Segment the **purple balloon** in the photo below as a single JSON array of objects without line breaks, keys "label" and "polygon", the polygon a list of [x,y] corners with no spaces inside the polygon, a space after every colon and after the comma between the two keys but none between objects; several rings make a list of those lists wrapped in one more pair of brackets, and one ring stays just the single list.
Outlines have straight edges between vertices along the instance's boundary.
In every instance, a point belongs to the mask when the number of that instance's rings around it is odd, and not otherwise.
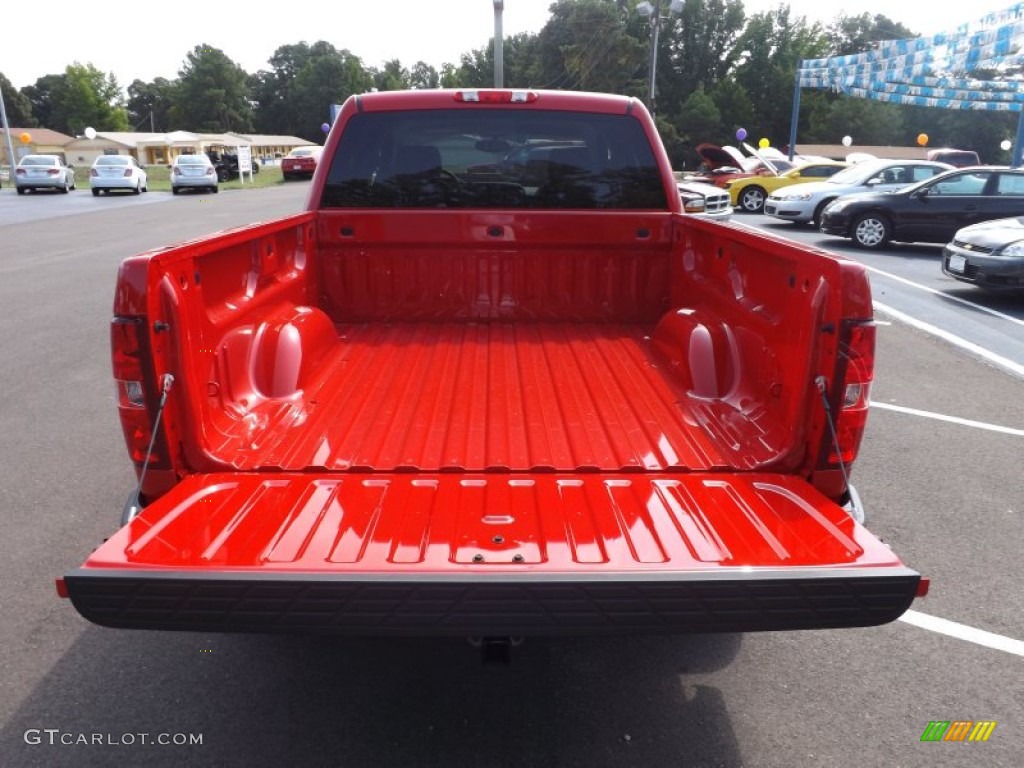
[{"label": "purple balloon", "polygon": [[746,139],[747,135],[747,131],[742,127],[736,130],[736,138],[738,141],[742,141]]},{"label": "purple balloon", "polygon": [[321,126],[322,131],[326,134],[327,133],[329,133],[330,128],[330,124],[325,122]]}]

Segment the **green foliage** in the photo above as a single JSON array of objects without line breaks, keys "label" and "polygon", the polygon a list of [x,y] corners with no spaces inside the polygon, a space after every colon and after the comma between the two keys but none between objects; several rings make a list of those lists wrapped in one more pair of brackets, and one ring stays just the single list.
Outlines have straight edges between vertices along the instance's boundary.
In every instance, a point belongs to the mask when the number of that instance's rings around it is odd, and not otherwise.
[{"label": "green foliage", "polygon": [[374,87],[379,91],[387,91],[408,89],[410,85],[410,73],[402,65],[399,59],[393,59],[386,62],[382,70],[371,70]]},{"label": "green foliage", "polygon": [[34,86],[27,86],[22,92],[32,105],[32,111],[39,125],[71,135],[78,135],[88,126],[97,130],[122,131],[128,129],[128,120],[119,85],[112,74],[106,75],[90,64],[84,65],[77,62],[67,66],[62,75],[47,75],[38,79]]},{"label": "green foliage", "polygon": [[249,78],[251,93],[256,106],[256,130],[264,133],[294,135],[313,141],[322,141],[319,125],[329,119],[331,103],[341,103],[351,95],[368,91],[373,85],[373,73],[363,67],[361,60],[347,50],[339,50],[326,41],[319,41],[311,45],[304,42],[279,47],[269,61],[272,71],[261,70]]},{"label": "green foliage", "polygon": [[755,15],[749,21],[738,43],[739,61],[733,77],[749,97],[756,116],[755,123],[745,126],[752,136],[768,138],[775,146],[781,146],[787,142],[790,130],[793,86],[797,64],[802,59],[824,55],[826,43],[822,29],[816,24],[808,24],[805,18],[792,19],[788,7],[780,6],[775,10]]},{"label": "green foliage", "polygon": [[147,130],[151,128],[157,131],[166,132],[173,130],[170,120],[170,112],[174,103],[177,83],[158,76],[150,84],[136,78],[127,88],[128,98],[126,106],[129,120],[135,130]]},{"label": "green foliage", "polygon": [[825,33],[828,44],[828,56],[834,56],[854,54],[868,50],[874,42],[889,40],[905,39],[915,36],[911,30],[881,14],[873,16],[863,12],[860,16],[841,16],[828,26]]},{"label": "green foliage", "polygon": [[170,118],[176,125],[188,125],[190,130],[202,132],[251,131],[253,127],[252,109],[249,102],[248,75],[222,51],[207,44],[200,44],[188,53],[182,67],[170,110]]},{"label": "green foliage", "polygon": [[35,127],[37,123],[32,111],[32,102],[23,92],[16,89],[3,73],[0,73],[0,90],[2,94],[9,125],[15,127]]},{"label": "green foliage", "polygon": [[910,145],[914,140],[907,136],[904,127],[904,109],[897,105],[841,96],[825,108],[816,111],[812,118],[810,133],[826,143],[839,143],[844,135],[850,135],[858,145]]}]

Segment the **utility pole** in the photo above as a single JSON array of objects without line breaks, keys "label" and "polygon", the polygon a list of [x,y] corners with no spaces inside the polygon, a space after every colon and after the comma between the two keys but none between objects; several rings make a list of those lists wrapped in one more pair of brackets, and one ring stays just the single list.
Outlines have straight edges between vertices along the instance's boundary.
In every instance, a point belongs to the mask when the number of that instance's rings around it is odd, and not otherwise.
[{"label": "utility pole", "polygon": [[16,161],[12,144],[10,127],[8,123],[4,100],[3,98],[2,89],[0,89],[0,121],[4,130],[9,161],[10,170],[9,181],[14,182]]},{"label": "utility pole", "polygon": [[494,14],[494,88],[503,88],[503,40],[502,17],[504,6],[504,0],[493,0]]}]

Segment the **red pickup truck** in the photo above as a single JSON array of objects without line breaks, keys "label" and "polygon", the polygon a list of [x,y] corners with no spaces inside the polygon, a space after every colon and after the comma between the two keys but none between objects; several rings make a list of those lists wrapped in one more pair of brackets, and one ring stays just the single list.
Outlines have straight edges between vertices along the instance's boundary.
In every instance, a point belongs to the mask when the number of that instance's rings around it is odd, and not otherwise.
[{"label": "red pickup truck", "polygon": [[920,577],[859,523],[848,476],[865,426],[874,352],[871,294],[863,268],[829,253],[684,214],[668,159],[646,108],[633,98],[576,93],[484,90],[371,93],[347,100],[328,138],[303,213],[127,258],[118,275],[111,334],[119,416],[142,492],[118,531],[57,583],[83,616],[103,626],[150,629],[504,637],[561,634],[772,630],[877,625],[899,617],[923,588]]}]

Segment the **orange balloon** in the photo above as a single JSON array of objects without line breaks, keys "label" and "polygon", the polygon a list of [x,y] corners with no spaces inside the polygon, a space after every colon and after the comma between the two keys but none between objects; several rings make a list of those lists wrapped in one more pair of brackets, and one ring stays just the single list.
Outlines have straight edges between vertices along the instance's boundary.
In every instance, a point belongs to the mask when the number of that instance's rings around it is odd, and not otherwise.
[{"label": "orange balloon", "polygon": [[923,146],[927,146],[929,139],[928,134],[922,133],[917,136],[917,141],[918,145]]},{"label": "orange balloon", "polygon": [[23,132],[20,136],[20,141],[24,144],[30,143],[32,139],[31,135],[27,132]]}]

